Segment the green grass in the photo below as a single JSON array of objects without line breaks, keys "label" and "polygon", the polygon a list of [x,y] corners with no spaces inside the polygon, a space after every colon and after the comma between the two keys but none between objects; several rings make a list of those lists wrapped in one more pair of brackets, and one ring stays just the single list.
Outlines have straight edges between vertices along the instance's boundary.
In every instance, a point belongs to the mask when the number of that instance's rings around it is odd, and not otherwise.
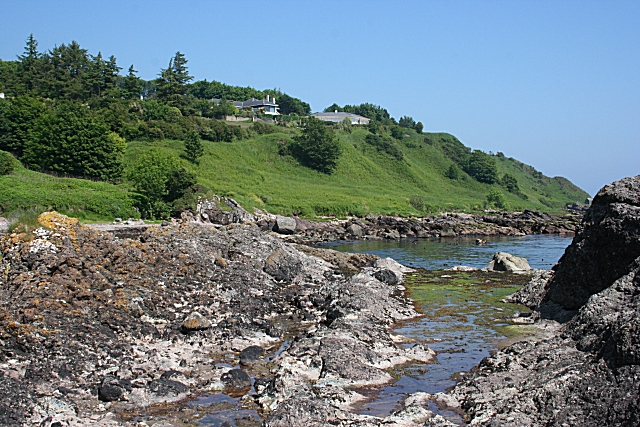
[{"label": "green grass", "polygon": [[[247,140],[224,143],[204,142],[205,154],[198,165],[190,166],[198,177],[198,182],[212,189],[215,193],[235,198],[247,209],[255,207],[282,214],[308,216],[362,216],[370,213],[396,215],[421,215],[446,211],[477,211],[482,209],[491,186],[479,183],[463,173],[463,179],[453,181],[444,176],[452,162],[437,147],[425,143],[422,137],[409,130],[410,136],[398,143],[405,158],[401,162],[364,143],[367,130],[357,129],[350,133],[339,133],[343,153],[333,174],[327,175],[299,165],[292,157],[278,155],[280,141],[289,139],[293,131],[282,129],[283,133],[264,135]],[[559,213],[567,202],[583,201],[587,194],[566,181],[544,177],[540,179],[534,178],[532,170],[523,170],[517,161],[496,158],[500,174],[509,173],[515,176],[521,184],[521,190],[530,198],[526,201],[502,188],[509,210],[529,209]],[[131,142],[126,156],[131,160],[150,147],[149,143]],[[155,145],[179,155],[183,150],[183,143],[178,141],[164,141]],[[411,196],[419,196],[424,203],[424,209],[418,210],[410,204]]]},{"label": "green grass", "polygon": [[131,198],[125,186],[118,186],[106,183],[72,178],[60,178],[41,173],[30,171],[20,167],[10,175],[0,176],[0,211],[9,216],[22,212],[39,212],[53,210],[88,221],[97,220],[111,220],[117,217],[126,218],[139,216],[133,207]]},{"label": "green grass", "polygon": [[[299,165],[292,157],[278,155],[279,144],[290,139],[296,131],[289,128],[278,128],[280,132],[229,143],[203,141],[205,153],[196,166],[182,160],[197,175],[198,183],[204,185],[217,194],[234,198],[250,211],[254,207],[274,213],[307,217],[379,214],[416,216],[448,211],[480,211],[492,186],[479,183],[463,173],[461,180],[451,180],[445,176],[452,162],[439,148],[424,141],[424,136],[407,129],[409,136],[397,143],[405,159],[399,161],[365,143],[366,129],[354,129],[352,133],[339,132],[343,153],[333,174],[327,175]],[[5,213],[20,209],[54,209],[87,221],[136,216],[127,186],[55,177],[18,168],[12,175],[0,177],[0,209]],[[500,175],[508,173],[516,177],[522,192],[529,197],[525,200],[503,189],[508,210],[530,209],[558,214],[567,202],[583,201],[588,195],[565,179],[544,177],[529,166],[512,159],[495,157]],[[130,166],[140,154],[153,147],[179,155],[184,151],[184,142],[165,140],[158,142],[129,142],[125,162]],[[409,201],[421,200],[417,210]],[[430,134],[436,136],[452,137],[446,134]]]}]

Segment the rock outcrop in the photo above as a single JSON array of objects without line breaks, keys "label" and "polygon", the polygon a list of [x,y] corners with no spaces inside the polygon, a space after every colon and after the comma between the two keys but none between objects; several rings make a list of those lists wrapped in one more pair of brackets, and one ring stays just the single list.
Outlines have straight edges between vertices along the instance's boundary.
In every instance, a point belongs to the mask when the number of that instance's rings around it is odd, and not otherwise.
[{"label": "rock outcrop", "polygon": [[564,322],[556,337],[536,343],[529,342],[517,343],[484,360],[472,375],[457,385],[452,394],[452,402],[459,402],[459,407],[467,412],[470,425],[501,426],[640,426],[640,175],[616,182],[603,188],[594,199],[580,226],[576,236],[552,272],[536,274],[532,282],[512,297],[512,301],[521,302],[539,310],[539,316]]},{"label": "rock outcrop", "polygon": [[[304,253],[255,225],[231,224],[221,227],[206,223],[183,222],[148,228],[135,238],[122,238],[81,225],[78,221],[55,213],[45,213],[38,218],[42,226],[30,237],[11,233],[0,238],[0,425],[75,426],[139,426],[120,415],[143,414],[150,405],[176,404],[194,394],[224,392],[242,398],[244,404],[260,407],[269,425],[323,425],[327,420],[321,414],[329,413],[355,426],[417,426],[425,419],[438,419],[424,403],[416,403],[387,419],[353,414],[350,405],[365,398],[352,387],[385,384],[393,380],[386,369],[409,361],[429,362],[435,355],[425,346],[404,347],[396,345],[389,332],[389,324],[418,315],[410,302],[402,296],[403,267],[392,261],[370,256],[339,257],[321,249],[309,250],[328,259],[346,261],[353,271]],[[253,382],[256,394],[247,396]]]}]

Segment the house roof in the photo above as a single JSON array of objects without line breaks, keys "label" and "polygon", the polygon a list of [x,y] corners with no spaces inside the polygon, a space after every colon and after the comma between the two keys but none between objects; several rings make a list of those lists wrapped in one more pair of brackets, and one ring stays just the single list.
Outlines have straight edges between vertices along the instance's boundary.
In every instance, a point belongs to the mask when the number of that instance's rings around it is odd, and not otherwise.
[{"label": "house roof", "polygon": [[[254,98],[244,101],[230,101],[234,106],[240,109],[247,107],[252,107],[271,106],[278,107],[278,104],[272,101],[272,97],[270,100],[261,100]],[[218,104],[222,101],[216,98],[212,98],[211,101]]]},{"label": "house roof", "polygon": [[345,112],[320,112],[312,114],[312,116],[322,120],[339,121],[344,120],[344,118],[348,118],[354,120],[354,119],[367,121],[371,120],[366,117],[351,113]]}]

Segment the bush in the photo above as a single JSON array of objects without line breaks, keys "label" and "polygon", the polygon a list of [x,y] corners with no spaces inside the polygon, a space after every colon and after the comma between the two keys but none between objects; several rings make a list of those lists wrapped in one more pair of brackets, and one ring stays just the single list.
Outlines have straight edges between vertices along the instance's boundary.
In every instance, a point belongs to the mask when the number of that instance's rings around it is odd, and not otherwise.
[{"label": "bush", "polygon": [[268,134],[276,132],[274,126],[265,123],[259,122],[254,122],[252,126],[253,131],[260,135]]},{"label": "bush", "polygon": [[4,151],[0,151],[0,176],[7,175],[11,174],[14,171],[15,167],[16,160],[11,154]]},{"label": "bush", "polygon": [[418,195],[411,195],[410,198],[410,203],[412,207],[421,212],[424,211],[425,207],[425,202],[423,197]]},{"label": "bush", "polygon": [[153,149],[140,156],[127,173],[127,178],[139,194],[135,204],[140,211],[143,217],[162,218],[168,217],[172,211],[172,202],[183,197],[186,191],[197,183],[195,175],[182,167],[179,160],[176,156],[164,153],[157,149]]},{"label": "bush", "polygon": [[342,151],[338,140],[335,136],[333,130],[318,119],[312,117],[308,119],[303,128],[301,134],[294,137],[294,141],[289,145],[288,150],[301,164],[308,167],[329,175],[337,167],[337,161],[340,156]]},{"label": "bush", "polygon": [[365,138],[366,143],[373,146],[377,148],[377,150],[385,153],[399,160],[403,160],[403,154],[398,147],[395,141],[388,136],[372,134],[368,134]]},{"label": "bush", "polygon": [[459,180],[462,176],[462,172],[458,166],[452,163],[446,173],[446,177],[452,180]]},{"label": "bush", "polygon": [[502,192],[496,188],[492,188],[486,197],[487,202],[489,206],[494,206],[500,209],[506,209],[506,201],[504,196]]}]

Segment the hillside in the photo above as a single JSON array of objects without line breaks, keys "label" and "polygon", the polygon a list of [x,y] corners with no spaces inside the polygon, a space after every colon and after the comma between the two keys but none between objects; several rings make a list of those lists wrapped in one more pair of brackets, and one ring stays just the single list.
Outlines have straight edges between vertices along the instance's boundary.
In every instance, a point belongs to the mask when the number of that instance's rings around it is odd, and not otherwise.
[{"label": "hillside", "polygon": [[246,208],[260,208],[275,213],[304,216],[425,215],[445,211],[516,210],[561,211],[567,203],[582,202],[589,196],[564,178],[550,178],[514,159],[470,149],[450,134],[422,132],[423,124],[407,116],[396,120],[383,107],[369,103],[341,106],[333,104],[325,110],[361,115],[367,125],[355,126],[348,120],[328,125],[310,116],[310,104],[280,91],[231,86],[215,81],[192,81],[184,54],[177,52],[157,78],[148,82],[138,77],[132,65],[124,76],[114,56],[91,55],[75,41],[39,53],[37,41],[30,35],[23,54],[15,61],[0,61],[0,112],[0,213],[6,216],[21,211],[55,209],[67,214],[93,220],[135,216],[162,218],[193,208],[199,198],[217,194],[235,198]]},{"label": "hillside", "polygon": [[[198,165],[192,166],[198,181],[216,193],[234,198],[247,208],[255,207],[277,213],[302,216],[351,215],[361,216],[371,213],[395,215],[417,215],[456,210],[465,211],[478,211],[485,207],[488,192],[499,186],[479,183],[462,171],[460,179],[449,179],[446,174],[452,162],[437,146],[427,141],[439,137],[454,138],[446,134],[434,134],[420,135],[410,130],[398,145],[404,159],[398,160],[364,143],[368,130],[357,129],[350,133],[337,132],[343,151],[335,171],[329,175],[301,166],[291,157],[278,154],[280,144],[291,138],[292,130],[279,128],[279,132],[230,143],[204,142],[205,153]],[[531,209],[550,212],[560,212],[568,202],[583,201],[588,195],[564,178],[550,178],[515,160],[496,156],[499,175],[507,173],[515,177],[526,200],[503,189],[499,190],[505,197],[506,209],[513,210]],[[137,156],[153,147],[179,155],[183,150],[183,142],[166,140],[161,143],[131,142],[128,147],[127,160],[132,163]]]}]

